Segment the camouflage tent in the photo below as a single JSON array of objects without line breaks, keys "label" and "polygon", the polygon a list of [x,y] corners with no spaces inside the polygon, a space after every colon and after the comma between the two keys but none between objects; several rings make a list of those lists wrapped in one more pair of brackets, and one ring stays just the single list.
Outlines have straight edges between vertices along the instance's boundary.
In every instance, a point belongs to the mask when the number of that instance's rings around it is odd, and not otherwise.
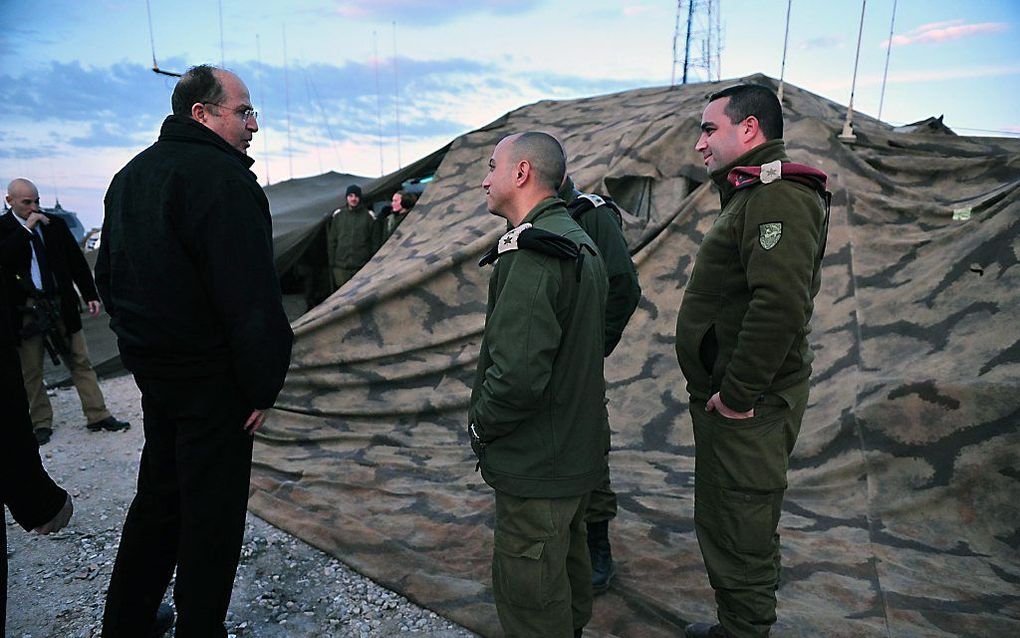
[{"label": "camouflage tent", "polygon": [[[705,98],[718,84],[635,90],[601,97],[529,105],[453,141],[414,213],[355,279],[295,323],[296,341],[288,382],[257,444],[250,507],[260,516],[332,553],[379,582],[485,635],[500,635],[490,592],[492,493],[476,474],[465,431],[466,406],[482,328],[488,271],[475,262],[503,231],[503,222],[487,214],[480,185],[492,147],[505,134],[530,129],[550,130],[565,142],[571,172],[581,188],[614,195],[628,210],[627,229],[645,294],[638,311],[606,368],[614,448],[610,458],[621,508],[612,530],[619,574],[610,592],[597,600],[591,635],[675,636],[685,620],[712,618],[714,605],[693,531],[693,442],[683,381],[672,351],[676,313],[700,240],[718,212],[718,198],[693,147]],[[894,132],[889,126],[858,115],[856,145],[838,140],[845,108],[790,85],[785,89],[790,156],[828,172],[834,196],[827,255],[813,325],[816,360],[812,398],[793,460],[781,528],[785,565],[777,633],[789,636],[891,636],[1020,635],[1020,432],[1020,263],[1020,141]]]}]

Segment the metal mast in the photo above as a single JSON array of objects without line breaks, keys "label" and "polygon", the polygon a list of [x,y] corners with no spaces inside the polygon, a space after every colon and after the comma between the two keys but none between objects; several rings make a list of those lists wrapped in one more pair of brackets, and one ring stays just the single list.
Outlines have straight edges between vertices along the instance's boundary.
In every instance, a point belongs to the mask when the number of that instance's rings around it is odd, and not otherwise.
[{"label": "metal mast", "polygon": [[[678,0],[673,43],[673,65],[670,84],[677,84],[677,66],[681,67],[681,83],[718,80],[721,76],[720,61],[722,46],[722,30],[720,24],[720,0]],[[682,58],[678,46],[682,38],[683,42]]]}]

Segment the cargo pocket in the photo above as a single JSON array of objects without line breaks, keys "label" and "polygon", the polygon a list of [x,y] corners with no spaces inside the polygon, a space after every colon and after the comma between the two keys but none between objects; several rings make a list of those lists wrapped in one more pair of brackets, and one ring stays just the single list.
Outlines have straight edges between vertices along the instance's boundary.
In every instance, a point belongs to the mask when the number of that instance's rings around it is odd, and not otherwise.
[{"label": "cargo pocket", "polygon": [[789,410],[762,410],[762,414],[748,419],[728,419],[716,411],[710,412],[710,419],[718,428],[712,432],[711,446],[715,459],[715,482],[723,487],[763,492],[786,489],[789,457],[787,435],[789,420]]},{"label": "cargo pocket", "polygon": [[758,555],[769,554],[773,551],[774,543],[773,537],[777,528],[781,511],[782,493],[765,493],[761,494],[728,489],[720,489],[721,502],[719,509],[719,531],[730,540],[733,548],[739,552]]},{"label": "cargo pocket", "polygon": [[494,536],[493,580],[501,590],[502,596],[515,606],[532,609],[542,609],[548,602],[548,572],[543,558],[546,541],[524,538],[501,532],[497,530]]}]

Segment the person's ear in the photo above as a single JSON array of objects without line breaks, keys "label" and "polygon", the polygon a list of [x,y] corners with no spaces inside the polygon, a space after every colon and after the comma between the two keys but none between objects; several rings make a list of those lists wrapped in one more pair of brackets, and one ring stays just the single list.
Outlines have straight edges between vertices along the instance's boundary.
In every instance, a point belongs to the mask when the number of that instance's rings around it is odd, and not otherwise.
[{"label": "person's ear", "polygon": [[760,124],[755,116],[748,116],[742,124],[745,139],[750,140],[755,138],[758,134],[760,130]]}]

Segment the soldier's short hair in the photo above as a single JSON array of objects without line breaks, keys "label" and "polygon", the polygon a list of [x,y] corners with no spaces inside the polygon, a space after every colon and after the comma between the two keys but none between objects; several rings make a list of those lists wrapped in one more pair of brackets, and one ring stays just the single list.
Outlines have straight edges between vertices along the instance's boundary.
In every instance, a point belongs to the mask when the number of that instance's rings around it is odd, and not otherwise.
[{"label": "soldier's short hair", "polygon": [[754,84],[739,84],[724,89],[712,94],[709,98],[709,102],[726,97],[731,98],[724,111],[732,123],[736,124],[751,116],[758,120],[760,129],[767,140],[782,139],[784,126],[783,120],[782,107],[777,95],[768,87]]},{"label": "soldier's short hair", "polygon": [[190,67],[182,76],[175,87],[171,98],[172,114],[182,116],[191,116],[191,106],[197,103],[217,103],[222,101],[225,95],[224,89],[216,73],[224,70],[211,65],[204,64]]},{"label": "soldier's short hair", "polygon": [[562,145],[557,139],[548,133],[533,131],[529,131],[521,134],[514,140],[511,149],[513,161],[528,160],[540,183],[556,193],[563,181],[566,170],[566,162]]}]

